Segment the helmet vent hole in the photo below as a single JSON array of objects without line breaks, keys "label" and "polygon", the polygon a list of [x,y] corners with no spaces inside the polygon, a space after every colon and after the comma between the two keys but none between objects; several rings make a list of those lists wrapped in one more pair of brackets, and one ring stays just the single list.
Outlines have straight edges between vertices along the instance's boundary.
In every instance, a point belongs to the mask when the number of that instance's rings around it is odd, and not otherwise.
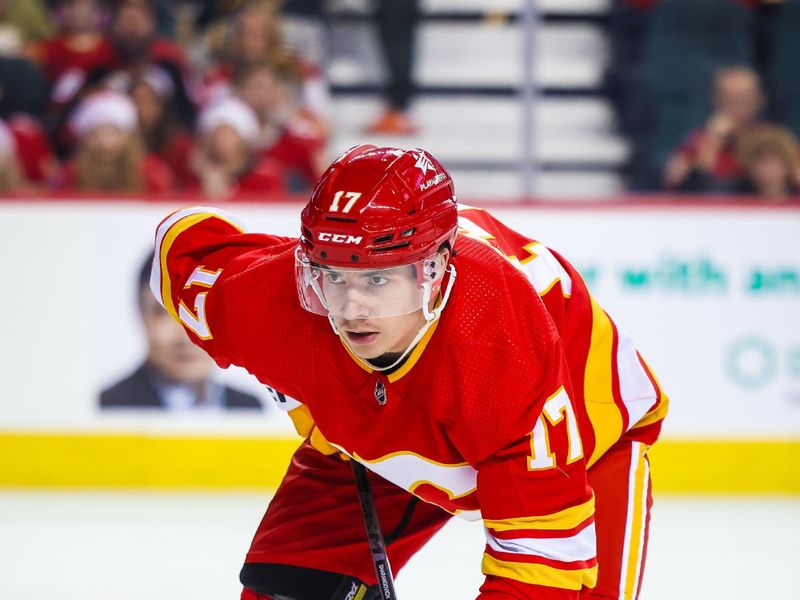
[{"label": "helmet vent hole", "polygon": [[313,240],[313,235],[311,231],[305,227],[302,227],[302,233],[306,240]]},{"label": "helmet vent hole", "polygon": [[348,223],[357,223],[357,219],[354,219],[343,217],[326,216],[325,219],[329,221]]},{"label": "helmet vent hole", "polygon": [[400,235],[401,238],[405,238],[411,236],[415,231],[417,229],[412,227],[403,231]]},{"label": "helmet vent hole", "polygon": [[407,214],[409,215],[413,215],[416,211],[416,209],[415,208],[411,208],[413,209],[409,210]]},{"label": "helmet vent hole", "polygon": [[327,258],[327,252],[323,251],[322,251],[320,255],[322,259],[323,258]]},{"label": "helmet vent hole", "polygon": [[358,255],[353,254],[352,256],[351,254],[351,261],[353,262],[357,262],[359,259]]},{"label": "helmet vent hole", "polygon": [[374,249],[374,253],[390,251],[410,246],[410,241],[405,241],[398,243],[392,245]]},{"label": "helmet vent hole", "polygon": [[393,234],[388,234],[381,236],[377,237],[374,241],[375,244],[381,244],[386,243],[391,241],[393,237]]}]

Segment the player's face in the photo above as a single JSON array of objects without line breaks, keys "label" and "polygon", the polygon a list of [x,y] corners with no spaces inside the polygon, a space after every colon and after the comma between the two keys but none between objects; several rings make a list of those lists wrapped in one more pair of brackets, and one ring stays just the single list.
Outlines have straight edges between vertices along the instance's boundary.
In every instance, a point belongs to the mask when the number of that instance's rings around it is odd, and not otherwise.
[{"label": "player's face", "polygon": [[402,352],[407,348],[425,322],[420,305],[421,294],[414,266],[376,271],[363,270],[341,271],[332,270],[325,273],[322,280],[322,289],[340,334],[354,353],[361,358],[369,359],[391,352]]},{"label": "player's face", "polygon": [[183,330],[158,303],[148,289],[143,289],[141,296],[141,313],[148,349],[147,361],[166,378],[177,382],[194,384],[202,382],[209,376],[212,366],[212,360],[199,348],[190,342]]}]

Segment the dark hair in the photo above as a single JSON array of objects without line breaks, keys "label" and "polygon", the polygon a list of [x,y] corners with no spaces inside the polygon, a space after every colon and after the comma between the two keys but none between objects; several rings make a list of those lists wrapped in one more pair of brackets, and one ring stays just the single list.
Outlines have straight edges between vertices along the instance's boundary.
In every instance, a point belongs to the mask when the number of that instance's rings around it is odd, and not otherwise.
[{"label": "dark hair", "polygon": [[142,291],[149,288],[149,283],[152,271],[152,266],[155,253],[151,251],[140,267],[138,278],[138,284],[136,288],[136,304],[142,309]]}]

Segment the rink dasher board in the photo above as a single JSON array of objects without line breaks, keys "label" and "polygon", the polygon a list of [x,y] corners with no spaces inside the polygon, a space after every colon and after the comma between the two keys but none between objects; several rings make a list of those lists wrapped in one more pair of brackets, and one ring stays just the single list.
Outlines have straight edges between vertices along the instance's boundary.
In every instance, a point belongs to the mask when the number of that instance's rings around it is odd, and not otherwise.
[{"label": "rink dasher board", "polygon": [[[518,230],[556,249],[580,269],[598,300],[633,338],[672,399],[662,444],[652,450],[654,461],[663,461],[662,485],[670,489],[766,489],[800,491],[789,467],[798,464],[800,437],[800,256],[800,211],[739,206],[673,207],[654,205],[547,208],[493,208],[492,212]],[[272,409],[259,416],[168,414],[102,414],[97,408],[97,392],[133,369],[145,351],[136,313],[136,275],[151,243],[156,224],[169,212],[186,203],[123,202],[0,202],[0,250],[6,258],[3,277],[20,293],[0,295],[0,363],[9,366],[0,383],[0,443],[4,456],[19,456],[20,445],[46,447],[53,469],[70,448],[118,453],[143,451],[136,446],[159,444],[165,472],[156,474],[153,465],[120,456],[117,465],[130,461],[130,474],[108,482],[99,467],[95,473],[98,484],[129,485],[224,487],[273,485],[270,477],[256,482],[195,468],[185,481],[170,474],[169,463],[178,470],[191,444],[252,443],[281,462],[296,444],[287,418]],[[259,205],[225,205],[252,229],[293,236],[298,232],[298,204]],[[46,465],[31,469],[28,483],[11,474],[17,467],[0,464],[0,483],[70,485],[70,464],[59,465],[61,476],[54,479]],[[220,379],[269,399],[256,381],[237,368],[219,374]],[[693,455],[700,463],[715,455],[722,464],[706,467],[705,479],[677,466]],[[738,481],[727,481],[726,463],[738,465]],[[91,482],[92,473],[74,473],[74,483]],[[752,469],[748,482],[741,483],[748,464]]]}]

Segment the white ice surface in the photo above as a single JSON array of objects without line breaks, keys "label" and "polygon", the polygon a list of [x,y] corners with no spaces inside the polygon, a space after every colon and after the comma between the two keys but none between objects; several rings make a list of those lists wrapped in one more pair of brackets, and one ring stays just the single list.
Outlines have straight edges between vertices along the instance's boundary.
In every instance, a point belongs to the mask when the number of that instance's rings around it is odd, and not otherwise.
[{"label": "white ice surface", "polygon": [[[260,494],[33,492],[1,491],[0,496],[0,600],[31,600],[41,598],[64,600],[239,600],[238,569],[267,502]],[[662,497],[656,499],[646,573],[641,600],[746,599],[767,598],[780,600],[798,598],[794,575],[800,561],[800,499],[754,499]],[[484,541],[481,525],[453,520],[397,577],[398,596],[404,600],[475,598],[481,579],[479,564]]]}]

